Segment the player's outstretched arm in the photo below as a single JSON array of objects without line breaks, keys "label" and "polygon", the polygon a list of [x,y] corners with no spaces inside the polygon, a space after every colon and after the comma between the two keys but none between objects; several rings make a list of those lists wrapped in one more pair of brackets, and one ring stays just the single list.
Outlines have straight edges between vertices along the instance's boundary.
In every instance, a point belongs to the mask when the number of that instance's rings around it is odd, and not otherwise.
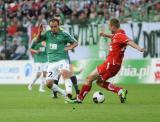
[{"label": "player's outstretched arm", "polygon": [[103,32],[99,32],[101,33],[99,35],[103,37],[111,38],[115,35],[113,34],[107,34]]},{"label": "player's outstretched arm", "polygon": [[65,50],[66,51],[71,50],[78,46],[78,42],[73,42],[75,43],[68,45],[70,46],[65,47],[64,51]]},{"label": "player's outstretched arm", "polygon": [[127,43],[127,44],[141,52],[144,52],[145,50],[145,48],[143,48],[136,44],[133,40],[129,39]]},{"label": "player's outstretched arm", "polygon": [[35,50],[31,48],[28,50],[32,53],[30,54],[37,54],[41,51],[39,50]]},{"label": "player's outstretched arm", "polygon": [[38,28],[38,32],[36,36],[34,37],[32,41],[34,42],[38,42],[39,39],[41,35],[41,33],[43,30],[42,24],[40,24]]}]

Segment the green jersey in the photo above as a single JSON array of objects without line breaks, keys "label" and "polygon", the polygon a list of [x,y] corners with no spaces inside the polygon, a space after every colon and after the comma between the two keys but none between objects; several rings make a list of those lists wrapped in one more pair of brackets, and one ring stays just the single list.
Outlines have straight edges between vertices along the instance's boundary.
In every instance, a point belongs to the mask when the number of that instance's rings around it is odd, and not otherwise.
[{"label": "green jersey", "polygon": [[38,50],[42,51],[41,52],[37,54],[34,54],[34,61],[37,62],[45,63],[48,62],[46,50],[46,48],[42,46],[41,41],[39,43],[35,43],[33,42],[31,46],[31,49]]},{"label": "green jersey", "polygon": [[67,46],[68,43],[72,44],[72,43],[76,42],[76,39],[69,34],[62,30],[60,30],[56,33],[51,32],[53,31],[48,31],[43,35],[46,41],[46,47],[48,59],[49,62],[54,62],[59,61],[64,59],[68,59],[68,52],[63,49]]}]

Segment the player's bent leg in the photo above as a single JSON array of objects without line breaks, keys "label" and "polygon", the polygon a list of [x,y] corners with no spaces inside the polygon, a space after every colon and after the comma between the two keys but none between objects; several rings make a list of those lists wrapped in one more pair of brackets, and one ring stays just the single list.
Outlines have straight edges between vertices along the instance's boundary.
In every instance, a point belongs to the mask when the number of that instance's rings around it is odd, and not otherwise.
[{"label": "player's bent leg", "polygon": [[101,80],[101,78],[99,78],[96,83],[97,83],[97,85],[101,87],[107,89],[105,90],[111,91],[118,94],[119,98],[120,98],[120,102],[123,103],[125,103],[126,99],[126,98],[128,91],[120,87],[116,86],[113,84],[112,83]]},{"label": "player's bent leg", "polygon": [[57,87],[59,86],[54,83],[54,80],[47,80],[46,83],[47,87],[52,90],[55,91],[59,92],[61,94],[65,97],[66,97],[66,93],[65,90],[64,90],[59,87]]},{"label": "player's bent leg", "polygon": [[123,88],[117,86],[111,83],[106,81],[107,80],[110,78],[115,76],[119,71],[121,66],[120,65],[116,65],[110,64],[107,69],[104,63],[102,66],[101,64],[98,68],[99,73],[101,77],[97,80],[97,84],[101,87],[105,88],[106,90],[111,91],[118,94],[120,99],[121,103],[124,103],[126,100],[126,96],[128,92],[128,91],[123,89]]},{"label": "player's bent leg", "polygon": [[78,78],[74,75],[70,77],[70,79],[74,87],[76,93],[76,97],[78,95],[80,91],[78,87],[77,79]]},{"label": "player's bent leg", "polygon": [[[52,94],[52,98],[58,98],[57,91],[54,91],[53,89]],[[53,81],[55,82],[54,83],[58,86],[59,78],[60,80],[61,75],[58,75],[58,79]]]},{"label": "player's bent leg", "polygon": [[106,90],[111,91],[115,93],[117,93],[123,88],[119,87],[118,87],[111,83],[106,81],[98,80],[96,81],[98,82],[96,82],[98,86],[99,86],[106,89]]},{"label": "player's bent leg", "polygon": [[32,89],[33,84],[37,81],[37,78],[38,80],[41,75],[41,72],[37,72],[35,79],[29,83],[28,88],[29,91],[33,90]]},{"label": "player's bent leg", "polygon": [[71,83],[70,79],[66,79],[65,81],[65,85],[67,96],[68,98],[72,99],[72,81]]},{"label": "player's bent leg", "polygon": [[83,100],[88,93],[91,89],[92,85],[92,82],[98,77],[98,73],[96,69],[87,77],[87,78],[83,86],[82,85],[82,90],[81,88],[80,92],[78,96],[78,98],[80,101],[84,101]]},{"label": "player's bent leg", "polygon": [[73,85],[76,92],[76,95],[78,95],[80,91],[78,87],[77,80],[76,74],[75,76],[74,74],[72,64],[70,64],[70,69],[71,75],[70,80],[71,80]]},{"label": "player's bent leg", "polygon": [[45,71],[43,71],[43,76],[40,84],[39,91],[40,92],[45,92],[45,88],[44,90],[46,80],[46,76],[47,72]]},{"label": "player's bent leg", "polygon": [[87,78],[84,84],[81,89],[79,94],[76,100],[71,101],[71,103],[82,103],[83,100],[88,93],[91,89],[92,83],[99,75],[97,69],[96,69],[91,73],[90,74]]}]

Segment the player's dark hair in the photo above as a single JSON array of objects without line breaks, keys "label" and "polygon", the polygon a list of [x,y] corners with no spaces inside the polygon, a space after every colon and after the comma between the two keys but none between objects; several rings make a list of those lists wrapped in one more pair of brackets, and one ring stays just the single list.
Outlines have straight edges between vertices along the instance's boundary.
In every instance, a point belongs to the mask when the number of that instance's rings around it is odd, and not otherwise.
[{"label": "player's dark hair", "polygon": [[51,19],[50,18],[49,23],[52,22],[57,22],[60,26],[60,20],[57,18],[55,17]]},{"label": "player's dark hair", "polygon": [[117,27],[115,28],[120,28],[120,23],[118,19],[113,18],[113,19],[110,20],[110,23],[111,25]]}]

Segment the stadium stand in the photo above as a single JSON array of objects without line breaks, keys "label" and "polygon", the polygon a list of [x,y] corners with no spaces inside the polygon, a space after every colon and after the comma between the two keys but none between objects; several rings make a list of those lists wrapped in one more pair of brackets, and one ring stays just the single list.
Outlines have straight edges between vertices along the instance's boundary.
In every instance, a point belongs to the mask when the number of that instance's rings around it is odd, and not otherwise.
[{"label": "stadium stand", "polygon": [[[144,21],[148,22],[152,21],[157,22],[155,21],[160,21],[160,0],[6,0],[4,4],[4,0],[0,0],[0,59],[2,60],[6,59],[7,60],[11,60],[13,59],[12,55],[16,52],[17,47],[22,44],[25,46],[25,52],[17,60],[25,59],[23,60],[28,59],[28,55],[27,50],[29,41],[31,38],[31,34],[29,36],[30,28],[35,28],[41,23],[47,23],[48,20],[55,15],[58,14],[60,15],[63,24],[88,24],[92,23],[97,24],[103,24],[111,18],[118,18],[123,23],[134,21],[135,22]],[[16,46],[13,44],[16,43]]]}]

